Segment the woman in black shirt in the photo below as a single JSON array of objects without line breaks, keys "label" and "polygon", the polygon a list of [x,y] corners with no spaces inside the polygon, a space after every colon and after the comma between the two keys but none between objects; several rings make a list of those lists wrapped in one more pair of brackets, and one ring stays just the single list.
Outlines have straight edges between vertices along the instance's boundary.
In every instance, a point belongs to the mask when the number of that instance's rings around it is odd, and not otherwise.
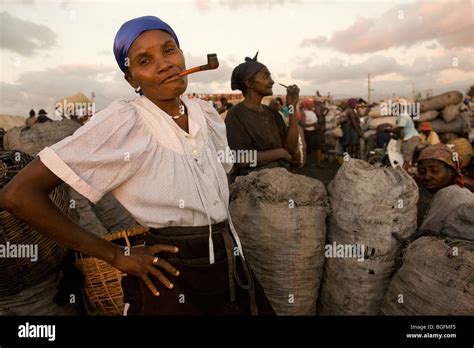
[{"label": "woman in black shirt", "polygon": [[299,98],[293,93],[287,94],[287,104],[290,110],[289,123],[288,128],[280,115],[261,103],[262,98],[273,94],[272,87],[274,83],[268,68],[257,60],[257,54],[253,59],[247,57],[245,62],[236,67],[232,73],[231,86],[232,90],[242,90],[245,100],[229,110],[225,121],[227,130],[228,143],[231,149],[237,152],[250,151],[256,151],[256,163],[252,164],[247,161],[243,162],[237,157],[233,177],[246,174],[253,169],[269,168],[283,166],[298,162],[298,138],[299,134],[298,123],[295,112]]}]

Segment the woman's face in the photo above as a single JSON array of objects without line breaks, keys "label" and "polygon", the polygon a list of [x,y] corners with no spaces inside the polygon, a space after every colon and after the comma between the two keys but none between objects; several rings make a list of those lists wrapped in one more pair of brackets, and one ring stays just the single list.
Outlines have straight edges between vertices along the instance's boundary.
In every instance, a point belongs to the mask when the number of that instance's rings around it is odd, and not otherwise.
[{"label": "woman's face", "polygon": [[150,30],[141,33],[131,46],[128,53],[129,63],[129,72],[125,76],[126,79],[133,88],[141,87],[144,95],[150,99],[161,100],[171,100],[184,93],[187,86],[187,77],[180,77],[176,75],[185,70],[185,61],[182,52],[177,46],[171,35],[166,32],[159,30]]},{"label": "woman's face", "polygon": [[418,180],[426,187],[429,192],[435,192],[454,183],[454,176],[452,171],[441,161],[433,159],[427,159],[421,161],[418,165]]},{"label": "woman's face", "polygon": [[272,87],[274,82],[268,69],[265,67],[256,73],[251,81],[246,81],[249,89],[252,89],[260,95],[265,96],[273,95]]}]

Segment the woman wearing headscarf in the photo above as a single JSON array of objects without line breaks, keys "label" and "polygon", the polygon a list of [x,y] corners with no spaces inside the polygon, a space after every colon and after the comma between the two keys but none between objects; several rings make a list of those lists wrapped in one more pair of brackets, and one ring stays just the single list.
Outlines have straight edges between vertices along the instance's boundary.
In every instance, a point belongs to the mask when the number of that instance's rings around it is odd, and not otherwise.
[{"label": "woman wearing headscarf", "polygon": [[316,129],[316,153],[317,167],[319,167],[322,159],[323,149],[326,147],[325,142],[326,120],[326,116],[329,112],[329,108],[326,107],[321,100],[315,99],[314,98],[313,102],[315,106],[315,112],[317,116],[318,120],[318,126]]},{"label": "woman wearing headscarf", "polygon": [[354,98],[350,98],[345,105],[345,109],[343,115],[341,118],[341,127],[343,131],[343,136],[341,140],[341,144],[346,152],[353,158],[359,158],[359,138],[362,137],[362,134],[359,115],[357,113],[356,107],[358,103],[358,100]]},{"label": "woman wearing headscarf", "polygon": [[433,129],[429,122],[422,122],[419,127],[420,137],[420,141],[417,147],[419,150],[428,147],[426,146],[434,145],[440,143],[440,142],[439,138],[437,134]]},{"label": "woman wearing headscarf", "polygon": [[[157,17],[146,16],[133,19],[123,24],[116,35],[113,49],[116,60],[125,78],[140,96],[131,100],[118,100],[94,116],[90,121],[71,136],[41,151],[38,156],[8,184],[0,194],[0,205],[42,233],[68,247],[84,254],[104,260],[127,274],[122,284],[129,315],[191,315],[214,314],[227,315],[274,314],[272,309],[246,263],[239,239],[230,219],[228,204],[229,193],[226,174],[233,164],[218,162],[218,152],[228,150],[224,124],[215,110],[206,102],[182,96],[187,86],[187,78],[178,75],[185,70],[185,62],[177,36],[171,27]],[[140,224],[150,227],[150,232],[145,237],[145,247],[131,248],[127,254],[123,248],[98,237],[77,225],[60,212],[48,197],[48,193],[64,181],[95,204],[109,190]]]},{"label": "woman wearing headscarf", "polygon": [[457,154],[445,144],[438,143],[427,147],[420,153],[418,160],[418,168],[417,181],[430,192],[434,194],[419,230],[423,233],[437,234],[441,233],[445,225],[447,218],[454,213],[461,204],[465,204],[474,203],[474,195],[471,191],[464,187],[464,181],[460,169],[459,161],[457,159]]},{"label": "woman wearing headscarf", "polygon": [[257,151],[256,167],[252,168],[249,163],[236,163],[233,174],[233,179],[239,175],[246,175],[250,170],[276,167],[281,166],[288,167],[290,163],[299,161],[298,148],[299,131],[296,116],[298,97],[298,90],[296,86],[291,86],[287,98],[287,105],[293,112],[289,117],[289,126],[287,127],[282,117],[276,112],[261,103],[262,98],[273,94],[272,87],[274,82],[268,69],[265,65],[257,61],[258,52],[254,58],[246,58],[244,63],[237,66],[232,72],[231,85],[232,90],[240,90],[246,99],[229,110],[225,121],[229,145],[232,150]]},{"label": "woman wearing headscarf", "polygon": [[315,163],[313,166],[320,167],[320,156],[321,142],[319,138],[317,131],[320,127],[319,120],[314,110],[315,106],[311,99],[303,100],[302,107],[302,116],[300,122],[301,125],[304,129],[304,135],[307,146],[306,145],[306,149],[307,157],[314,149],[316,153]]}]

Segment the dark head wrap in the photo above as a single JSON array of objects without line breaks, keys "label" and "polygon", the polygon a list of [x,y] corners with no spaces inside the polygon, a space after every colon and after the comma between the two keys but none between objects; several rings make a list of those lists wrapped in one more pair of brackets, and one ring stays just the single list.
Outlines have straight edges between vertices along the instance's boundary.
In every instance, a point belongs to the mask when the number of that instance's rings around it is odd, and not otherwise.
[{"label": "dark head wrap", "polygon": [[139,17],[126,22],[121,26],[115,37],[113,50],[117,62],[122,72],[127,73],[127,66],[125,65],[129,50],[132,44],[141,33],[148,30],[161,30],[170,33],[179,48],[179,42],[175,33],[171,27],[160,19],[153,16],[142,16],[144,17]]},{"label": "dark head wrap", "polygon": [[358,103],[358,100],[355,98],[351,98],[347,100],[348,105],[352,108],[355,108]]},{"label": "dark head wrap", "polygon": [[245,81],[247,80],[255,74],[262,69],[266,67],[265,65],[257,61],[258,51],[253,58],[245,57],[245,63],[240,64],[233,70],[231,78],[231,90],[243,90],[245,85]]}]

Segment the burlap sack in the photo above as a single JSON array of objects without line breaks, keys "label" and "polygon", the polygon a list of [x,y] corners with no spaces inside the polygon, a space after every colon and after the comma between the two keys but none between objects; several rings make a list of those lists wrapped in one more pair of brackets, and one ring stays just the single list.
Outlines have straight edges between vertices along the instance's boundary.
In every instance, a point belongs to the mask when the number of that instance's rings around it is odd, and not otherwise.
[{"label": "burlap sack", "polygon": [[441,116],[445,122],[449,123],[452,122],[459,116],[460,112],[460,107],[459,103],[454,105],[449,105],[443,108],[441,112]]},{"label": "burlap sack", "polygon": [[278,315],[314,315],[316,311],[317,297],[324,260],[324,246],[326,235],[327,200],[325,186],[319,181],[308,177],[293,174],[282,168],[275,168],[253,172],[246,176],[237,178],[236,182],[231,186],[231,197],[230,210],[232,218],[243,245],[245,256],[263,287],[270,302]]},{"label": "burlap sack", "polygon": [[377,168],[361,160],[350,159],[342,165],[335,177],[328,187],[331,210],[328,226],[327,244],[363,246],[364,253],[362,261],[354,257],[327,257],[325,264],[319,299],[318,314],[354,315],[377,314],[395,267],[395,260],[401,249],[400,238],[406,238],[416,231],[418,188],[413,179],[401,168]]},{"label": "burlap sack", "polygon": [[385,315],[472,315],[474,311],[474,243],[445,239],[439,239],[432,237],[421,237],[409,245],[403,255],[403,264],[392,279],[380,311]]},{"label": "burlap sack", "polygon": [[[461,219],[465,219],[463,215],[463,211],[459,211],[460,206],[467,204],[471,206],[474,204],[474,194],[468,188],[462,188],[457,185],[450,185],[440,190],[433,196],[426,214],[423,219],[420,229],[423,233],[427,233],[437,235],[442,235],[446,227],[448,219],[451,221],[450,224],[454,223],[453,228],[457,223],[459,218],[461,224]],[[449,236],[454,237],[467,238],[467,236],[453,234]],[[472,234],[474,239],[474,227],[472,227],[470,232],[465,232],[468,234]]]},{"label": "burlap sack", "polygon": [[448,123],[441,118],[437,118],[430,122],[431,125],[434,131],[438,133],[454,133],[458,134],[469,133],[470,129],[468,121],[464,117],[460,116],[462,117],[457,117],[452,121]]},{"label": "burlap sack", "polygon": [[369,129],[373,129],[373,130],[377,129],[378,126],[385,123],[389,123],[390,124],[394,127],[396,127],[396,117],[394,116],[386,116],[388,117],[369,118],[367,124]]},{"label": "burlap sack", "polygon": [[5,150],[19,150],[35,157],[43,148],[51,145],[74,133],[81,126],[77,122],[67,119],[60,121],[37,123],[31,126],[14,127],[6,133],[3,140]]},{"label": "burlap sack", "polygon": [[430,110],[432,111],[428,111],[421,113],[418,121],[421,122],[425,122],[433,120],[438,116],[439,112],[435,110]]},{"label": "burlap sack", "polygon": [[430,97],[426,99],[420,100],[420,111],[422,112],[440,109],[446,106],[461,103],[463,99],[463,94],[458,91],[450,91],[452,92],[447,92],[440,95]]},{"label": "burlap sack", "polygon": [[447,218],[443,231],[443,235],[447,236],[451,238],[456,238],[468,240],[474,242],[474,202],[460,204],[452,214]]},{"label": "burlap sack", "polygon": [[386,116],[387,115],[382,115],[382,107],[380,105],[376,105],[371,108],[369,114],[368,112],[368,117],[372,118],[376,118],[384,116]]}]

